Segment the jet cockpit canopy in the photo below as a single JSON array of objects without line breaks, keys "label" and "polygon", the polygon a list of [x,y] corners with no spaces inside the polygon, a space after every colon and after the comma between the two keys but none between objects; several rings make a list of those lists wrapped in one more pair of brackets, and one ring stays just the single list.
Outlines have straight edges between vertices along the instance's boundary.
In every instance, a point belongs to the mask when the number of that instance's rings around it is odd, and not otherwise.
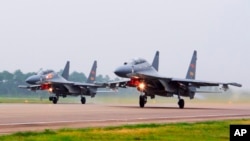
[{"label": "jet cockpit canopy", "polygon": [[128,65],[126,64],[132,65],[136,65],[141,64],[146,62],[146,60],[142,58],[133,58],[135,59],[131,59],[130,61],[124,63],[124,65]]},{"label": "jet cockpit canopy", "polygon": [[36,74],[41,75],[47,75],[47,74],[55,72],[52,70],[42,70],[40,71]]}]

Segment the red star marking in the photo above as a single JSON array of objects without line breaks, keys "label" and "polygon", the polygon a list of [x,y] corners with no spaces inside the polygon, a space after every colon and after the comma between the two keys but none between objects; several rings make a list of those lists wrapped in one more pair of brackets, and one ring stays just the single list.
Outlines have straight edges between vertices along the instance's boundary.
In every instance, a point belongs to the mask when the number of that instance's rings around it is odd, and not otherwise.
[{"label": "red star marking", "polygon": [[190,64],[190,65],[191,68],[195,68],[195,65],[194,64]]}]

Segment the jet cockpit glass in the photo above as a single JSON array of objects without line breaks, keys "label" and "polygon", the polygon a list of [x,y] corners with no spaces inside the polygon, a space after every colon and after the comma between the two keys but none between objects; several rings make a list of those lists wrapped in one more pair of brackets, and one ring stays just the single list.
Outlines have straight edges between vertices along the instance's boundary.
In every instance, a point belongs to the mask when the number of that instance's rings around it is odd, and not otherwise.
[{"label": "jet cockpit glass", "polygon": [[53,73],[55,71],[51,70],[45,70],[38,72],[38,75],[46,75],[50,73]]},{"label": "jet cockpit glass", "polygon": [[146,62],[146,60],[142,58],[133,58],[135,59],[131,59],[130,61],[124,63],[124,65],[128,65],[126,64],[132,65],[136,65],[141,64]]}]

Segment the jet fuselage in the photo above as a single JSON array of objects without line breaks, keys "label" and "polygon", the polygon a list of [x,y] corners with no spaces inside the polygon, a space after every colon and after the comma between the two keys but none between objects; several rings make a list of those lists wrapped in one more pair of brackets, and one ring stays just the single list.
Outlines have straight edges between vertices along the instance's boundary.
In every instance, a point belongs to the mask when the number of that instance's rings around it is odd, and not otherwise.
[{"label": "jet fuselage", "polygon": [[[146,94],[145,95],[149,96],[154,97],[154,95],[157,95],[169,97],[173,96],[174,93],[177,93],[177,84],[173,83],[168,83],[165,81],[150,80],[150,81],[143,79],[143,77],[139,77],[139,78],[133,76],[133,74],[144,74],[149,74],[153,76],[158,76],[158,73],[155,68],[151,65],[144,59],[138,58],[140,59],[134,59],[130,62],[125,62],[124,65],[120,66],[117,68],[116,68],[114,72],[117,76],[125,78],[130,78],[131,80],[125,85],[133,87],[137,87],[138,91],[144,92]],[[180,91],[181,95],[186,96],[188,96],[187,92],[183,91]],[[139,87],[143,84],[145,86],[143,89]]]}]

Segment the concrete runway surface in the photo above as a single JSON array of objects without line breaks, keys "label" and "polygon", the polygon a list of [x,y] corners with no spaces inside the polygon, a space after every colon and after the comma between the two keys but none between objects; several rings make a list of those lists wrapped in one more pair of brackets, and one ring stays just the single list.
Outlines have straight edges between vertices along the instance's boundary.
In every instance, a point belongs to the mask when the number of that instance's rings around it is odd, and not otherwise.
[{"label": "concrete runway surface", "polygon": [[160,104],[148,105],[144,108],[139,108],[137,104],[131,105],[122,105],[116,104],[112,105],[102,104],[87,104],[85,105],[79,104],[8,104],[0,104],[0,134],[6,134],[21,131],[40,131],[45,129],[74,128],[102,126],[109,126],[126,124],[147,123],[157,123],[180,122],[190,122],[210,120],[237,119],[250,118],[250,104],[189,104],[183,109],[179,109],[177,105],[169,104]]}]

